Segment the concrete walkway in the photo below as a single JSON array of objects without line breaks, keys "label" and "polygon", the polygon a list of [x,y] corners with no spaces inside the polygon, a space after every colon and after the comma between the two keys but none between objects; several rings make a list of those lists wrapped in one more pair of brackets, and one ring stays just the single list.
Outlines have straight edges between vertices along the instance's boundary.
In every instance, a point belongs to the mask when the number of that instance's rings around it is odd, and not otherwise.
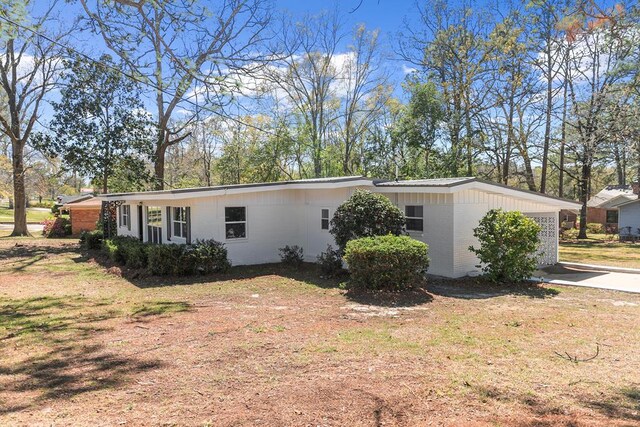
[{"label": "concrete walkway", "polygon": [[640,270],[580,264],[565,264],[561,263],[554,266],[547,267],[536,272],[535,277],[540,279],[547,283],[565,285],[578,286],[616,290],[635,293],[640,293]]}]

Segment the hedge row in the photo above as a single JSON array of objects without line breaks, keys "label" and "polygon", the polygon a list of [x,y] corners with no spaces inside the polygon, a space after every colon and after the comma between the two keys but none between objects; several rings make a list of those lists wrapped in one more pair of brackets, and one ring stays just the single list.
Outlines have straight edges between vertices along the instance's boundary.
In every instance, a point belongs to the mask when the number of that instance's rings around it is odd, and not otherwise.
[{"label": "hedge row", "polygon": [[387,235],[383,236],[368,237],[351,240],[346,245],[344,259],[348,265],[351,276],[351,281],[353,285],[375,290],[401,290],[412,286],[422,281],[429,264],[428,251],[428,246],[424,243],[406,236]]},{"label": "hedge row", "polygon": [[155,245],[140,242],[137,238],[126,236],[119,236],[109,239],[104,239],[101,232],[95,231],[81,235],[81,242],[89,249],[99,249],[113,261],[131,268],[147,268],[152,275],[181,275],[204,274],[228,271],[231,265],[227,255],[227,250],[222,243],[212,240],[198,240],[191,245],[179,244]]}]

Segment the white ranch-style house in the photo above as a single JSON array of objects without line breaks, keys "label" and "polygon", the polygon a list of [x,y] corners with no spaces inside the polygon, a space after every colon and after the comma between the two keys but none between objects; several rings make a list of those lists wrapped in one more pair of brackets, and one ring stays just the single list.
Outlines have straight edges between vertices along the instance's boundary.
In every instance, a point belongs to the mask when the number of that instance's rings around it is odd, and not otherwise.
[{"label": "white ranch-style house", "polygon": [[467,248],[477,243],[472,231],[487,211],[493,208],[521,211],[542,225],[541,264],[555,264],[558,260],[558,214],[561,209],[580,209],[579,203],[483,181],[472,177],[399,181],[383,181],[354,176],[348,177],[300,180],[271,183],[246,184],[104,195],[105,201],[118,201],[118,234],[132,236],[151,243],[189,243],[198,239],[214,239],[226,244],[231,262],[235,265],[270,263],[280,261],[278,248],[291,244],[303,247],[306,261],[312,261],[331,244],[335,247],[333,236],[329,232],[331,219],[336,209],[358,188],[385,195],[406,214],[408,235],[428,244],[430,260],[429,274],[457,277],[478,273],[478,259]]}]

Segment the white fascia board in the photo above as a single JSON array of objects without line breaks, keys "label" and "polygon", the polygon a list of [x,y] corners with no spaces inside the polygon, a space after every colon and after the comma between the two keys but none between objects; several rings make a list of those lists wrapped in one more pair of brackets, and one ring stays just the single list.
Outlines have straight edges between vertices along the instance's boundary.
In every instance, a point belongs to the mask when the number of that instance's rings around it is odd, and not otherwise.
[{"label": "white fascia board", "polygon": [[582,207],[580,203],[555,198],[522,191],[498,185],[477,181],[470,181],[464,183],[447,186],[403,186],[399,185],[389,186],[380,186],[376,187],[376,192],[383,193],[411,193],[452,194],[467,189],[482,191],[488,193],[504,195],[525,200],[548,205],[554,209],[558,210],[563,209],[578,210]]},{"label": "white fascia board", "polygon": [[377,186],[375,190],[376,193],[427,193],[450,194],[455,187],[437,186],[405,186],[395,185],[393,186]]},{"label": "white fascia board", "polygon": [[562,209],[579,209],[583,206],[580,203],[537,194],[523,191],[502,186],[489,184],[489,183],[475,181],[452,187],[455,192],[465,189],[474,189],[490,193],[506,195],[512,197],[530,201],[549,205],[559,210]]},{"label": "white fascia board", "polygon": [[315,183],[291,183],[280,185],[271,185],[250,187],[230,188],[216,190],[188,191],[177,193],[167,193],[153,194],[137,193],[111,197],[106,200],[139,201],[170,201],[237,194],[287,190],[308,190],[331,189],[354,187],[373,187],[372,181],[364,179],[363,180],[339,182]]}]

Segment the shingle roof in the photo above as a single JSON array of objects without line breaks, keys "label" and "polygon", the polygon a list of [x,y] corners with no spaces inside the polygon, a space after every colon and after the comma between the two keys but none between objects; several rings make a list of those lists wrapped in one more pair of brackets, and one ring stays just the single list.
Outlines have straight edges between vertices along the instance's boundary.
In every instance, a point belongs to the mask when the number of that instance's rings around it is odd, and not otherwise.
[{"label": "shingle roof", "polygon": [[86,208],[101,207],[102,203],[100,199],[95,197],[91,197],[91,198],[84,200],[80,201],[76,201],[69,203],[63,205],[64,208]]},{"label": "shingle roof", "polygon": [[590,198],[587,204],[588,207],[598,207],[602,205],[616,197],[621,196],[629,196],[630,200],[636,197],[633,192],[632,185],[609,185],[595,195]]}]

